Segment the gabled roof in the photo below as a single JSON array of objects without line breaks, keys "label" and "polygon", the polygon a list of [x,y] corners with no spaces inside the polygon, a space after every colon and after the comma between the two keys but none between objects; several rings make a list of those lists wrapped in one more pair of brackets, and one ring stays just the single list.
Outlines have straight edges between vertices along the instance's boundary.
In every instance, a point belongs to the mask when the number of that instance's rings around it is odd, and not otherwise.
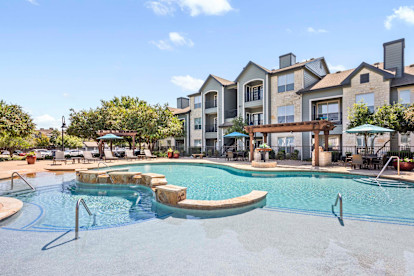
[{"label": "gabled roof", "polygon": [[307,92],[314,92],[312,91],[327,89],[341,86],[341,84],[354,70],[355,69],[352,69],[344,71],[339,71],[335,73],[329,74],[325,76],[319,81],[312,85],[298,91],[296,92],[300,94]]},{"label": "gabled roof", "polygon": [[227,86],[235,84],[235,83],[226,79],[210,74],[209,75],[204,82],[200,88],[199,91],[189,95],[187,96],[189,97],[197,95],[201,93],[201,91],[210,78],[214,79],[216,81],[221,85],[223,86]]},{"label": "gabled roof", "polygon": [[271,73],[271,70],[268,69],[251,61],[250,60],[247,64],[242,70],[236,78],[234,82],[237,82],[240,77],[249,66],[251,65],[255,66],[266,73]]},{"label": "gabled roof", "polygon": [[324,57],[321,57],[317,58],[312,58],[312,59],[301,62],[296,63],[290,66],[278,69],[275,69],[271,70],[271,73],[274,74],[280,73],[285,71],[297,69],[303,67],[305,67],[310,71],[317,76],[321,77],[323,76],[320,76],[309,67],[305,66],[308,64],[314,62],[318,60],[321,60],[324,64],[328,71],[329,73],[329,70],[325,62],[325,61]]},{"label": "gabled roof", "polygon": [[190,112],[190,106],[187,107],[182,109],[178,108],[168,107],[169,110],[175,115],[184,114]]},{"label": "gabled roof", "polygon": [[410,85],[414,85],[414,64],[407,66],[404,67],[404,74],[402,77],[393,79],[391,85],[391,87],[397,87]]},{"label": "gabled roof", "polygon": [[390,72],[392,71],[382,69],[369,64],[364,62],[362,62],[357,68],[353,70],[353,72],[342,81],[341,85],[349,85],[351,81],[351,80],[361,69],[366,68],[367,68],[382,75],[384,78],[385,79],[391,79],[395,77],[395,75]]}]

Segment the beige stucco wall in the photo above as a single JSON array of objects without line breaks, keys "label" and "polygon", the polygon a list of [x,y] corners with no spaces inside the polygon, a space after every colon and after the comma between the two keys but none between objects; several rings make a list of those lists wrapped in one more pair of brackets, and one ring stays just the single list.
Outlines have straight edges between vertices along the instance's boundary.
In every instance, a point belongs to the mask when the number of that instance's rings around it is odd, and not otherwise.
[{"label": "beige stucco wall", "polygon": [[[346,130],[349,122],[348,118],[349,110],[356,102],[356,94],[374,93],[374,107],[376,108],[390,102],[390,80],[384,80],[383,76],[367,68],[363,68],[353,77],[351,81],[351,85],[343,88],[343,102],[342,100],[343,120],[344,130]],[[343,147],[352,147],[356,146],[356,135],[352,134],[343,133]],[[383,135],[379,135],[375,140],[374,146],[382,146],[385,142],[389,140],[389,134],[385,134]],[[368,83],[360,84],[360,75],[366,73],[370,74]]]},{"label": "beige stucco wall", "polygon": [[194,140],[200,139],[201,141],[202,139],[202,130],[195,130],[194,125],[194,119],[197,118],[201,118],[202,116],[202,107],[194,109],[194,104],[195,96],[191,96],[190,99],[190,106],[191,110],[190,115],[190,131],[191,135],[190,140],[190,147],[194,147]]},{"label": "beige stucco wall", "polygon": [[[290,105],[294,105],[294,122],[302,122],[302,116],[301,112],[302,108],[302,103],[301,96],[296,93],[299,90],[303,88],[303,83],[304,79],[303,74],[303,69],[294,71],[294,90],[286,92],[278,93],[278,75],[272,75],[270,78],[271,109],[270,111],[271,117],[271,124],[278,124],[278,107],[283,106]],[[274,133],[270,135],[271,146],[277,146],[277,141],[279,137],[294,137],[294,142],[295,146],[300,147],[302,146],[302,133],[296,132],[298,133]]]}]

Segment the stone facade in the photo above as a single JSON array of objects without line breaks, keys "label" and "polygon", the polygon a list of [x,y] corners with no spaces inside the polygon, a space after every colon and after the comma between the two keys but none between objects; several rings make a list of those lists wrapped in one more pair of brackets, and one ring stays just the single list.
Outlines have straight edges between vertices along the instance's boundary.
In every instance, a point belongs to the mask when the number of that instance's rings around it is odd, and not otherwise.
[{"label": "stone facade", "polygon": [[[384,80],[384,77],[380,74],[374,71],[367,68],[362,68],[358,73],[353,76],[350,86],[343,87],[343,99],[342,103],[343,117],[343,121],[344,129],[346,129],[349,122],[348,117],[349,113],[349,109],[356,103],[356,95],[370,93],[374,93],[374,108],[390,103],[390,80]],[[355,147],[356,143],[356,135],[344,133],[343,136],[343,147]],[[383,134],[385,135],[380,135],[375,139],[374,146],[382,146],[385,142],[389,140],[390,134]],[[369,82],[360,84],[360,75],[369,73]]]}]

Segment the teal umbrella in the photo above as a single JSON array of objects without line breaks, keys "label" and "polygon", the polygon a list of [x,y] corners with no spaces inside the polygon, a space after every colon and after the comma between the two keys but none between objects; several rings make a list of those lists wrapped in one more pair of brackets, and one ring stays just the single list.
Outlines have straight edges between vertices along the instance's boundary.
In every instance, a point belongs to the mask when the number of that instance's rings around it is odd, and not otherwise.
[{"label": "teal umbrella", "polygon": [[394,132],[394,130],[377,126],[369,124],[365,124],[351,129],[346,130],[346,133],[361,134],[365,135],[364,136],[365,148],[365,154],[367,153],[368,149],[367,140],[367,136],[370,134],[387,133]]},{"label": "teal umbrella", "polygon": [[250,136],[242,133],[236,132],[232,132],[232,133],[225,135],[222,137],[229,138],[239,138],[248,137]]},{"label": "teal umbrella", "polygon": [[99,137],[96,139],[103,140],[112,140],[119,139],[123,139],[122,137],[112,134],[106,134],[106,135]]}]

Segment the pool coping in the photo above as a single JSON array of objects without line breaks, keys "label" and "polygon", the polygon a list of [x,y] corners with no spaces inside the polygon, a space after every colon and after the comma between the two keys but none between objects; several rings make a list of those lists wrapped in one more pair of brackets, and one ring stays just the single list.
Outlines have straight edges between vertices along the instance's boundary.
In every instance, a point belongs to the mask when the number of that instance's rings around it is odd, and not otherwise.
[{"label": "pool coping", "polygon": [[15,198],[9,197],[0,197],[0,221],[7,219],[21,210],[23,206],[23,202],[20,200]]}]

